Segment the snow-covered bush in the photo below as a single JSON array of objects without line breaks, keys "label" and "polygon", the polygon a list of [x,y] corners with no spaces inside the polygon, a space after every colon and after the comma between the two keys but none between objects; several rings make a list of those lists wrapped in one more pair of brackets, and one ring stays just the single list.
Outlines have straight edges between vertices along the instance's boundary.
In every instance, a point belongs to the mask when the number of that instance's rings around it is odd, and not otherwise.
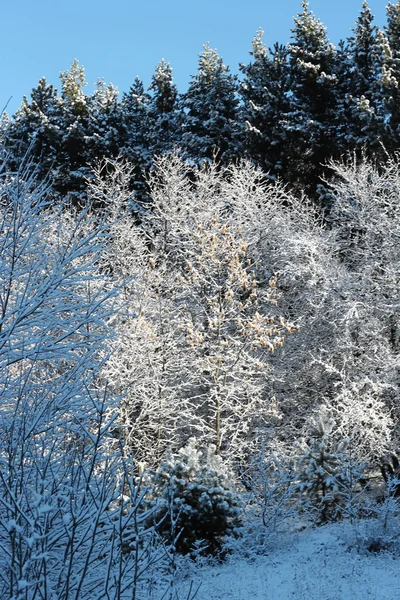
[{"label": "snow-covered bush", "polygon": [[285,526],[285,521],[295,514],[293,499],[295,492],[295,482],[296,474],[294,468],[294,457],[289,455],[287,448],[281,446],[276,439],[271,439],[269,445],[263,444],[259,452],[251,457],[246,473],[242,476],[246,489],[249,493],[249,505],[250,513],[256,517],[257,522],[260,518],[264,526],[263,537],[267,531],[274,532]]},{"label": "snow-covered bush", "polygon": [[346,452],[346,440],[338,441],[331,436],[333,423],[327,418],[312,419],[308,439],[303,439],[300,445],[300,453],[297,469],[298,470],[296,488],[299,504],[315,516],[317,523],[324,523],[330,520],[334,520],[341,516],[344,502],[344,497],[348,495],[349,485],[353,491],[361,477],[361,470],[351,463]]},{"label": "snow-covered bush", "polygon": [[153,519],[160,534],[176,547],[177,551],[184,554],[217,553],[226,538],[238,532],[240,521],[240,509],[238,496],[232,484],[231,475],[224,466],[219,456],[215,456],[215,448],[210,448],[206,459],[202,458],[202,453],[197,449],[195,440],[191,440],[188,445],[180,450],[177,456],[162,461],[157,471],[149,474],[149,484],[151,488],[151,495],[148,499],[150,507],[154,508]]},{"label": "snow-covered bush", "polygon": [[[52,206],[46,190],[38,186],[28,170],[0,177],[0,547],[0,594],[1,598],[57,600],[102,598],[123,599],[128,588],[132,599],[136,597],[140,576],[153,559],[147,551],[143,523],[142,492],[134,483],[134,465],[119,443],[120,431],[117,423],[118,399],[110,395],[101,376],[101,369],[110,336],[108,322],[118,306],[117,289],[113,290],[108,275],[99,271],[105,242],[109,237],[110,225],[87,209],[75,214],[65,206]],[[126,547],[126,537],[133,529],[136,537],[136,548]]]}]

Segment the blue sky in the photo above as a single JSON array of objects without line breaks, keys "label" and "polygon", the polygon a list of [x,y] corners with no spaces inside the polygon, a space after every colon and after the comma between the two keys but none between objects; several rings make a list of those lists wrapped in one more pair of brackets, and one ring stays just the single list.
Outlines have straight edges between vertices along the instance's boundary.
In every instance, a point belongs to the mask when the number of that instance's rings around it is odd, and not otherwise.
[{"label": "blue sky", "polygon": [[[284,43],[289,42],[292,17],[301,10],[301,0],[140,0],[0,0],[0,14],[2,25],[0,39],[0,111],[12,95],[6,112],[13,113],[18,108],[24,94],[29,96],[31,90],[42,76],[58,88],[60,72],[68,69],[73,59],[77,58],[85,68],[89,93],[98,77],[117,85],[120,92],[127,91],[137,75],[149,86],[154,68],[161,58],[170,61],[179,90],[183,92],[197,67],[197,56],[206,42],[218,51],[233,72],[237,72],[239,62],[248,62],[252,38],[259,27],[264,28],[267,46],[277,41]],[[362,0],[311,0],[310,7],[328,28],[328,35],[333,43],[349,36],[362,4]],[[369,4],[379,27],[385,24],[385,0],[370,0]]]}]

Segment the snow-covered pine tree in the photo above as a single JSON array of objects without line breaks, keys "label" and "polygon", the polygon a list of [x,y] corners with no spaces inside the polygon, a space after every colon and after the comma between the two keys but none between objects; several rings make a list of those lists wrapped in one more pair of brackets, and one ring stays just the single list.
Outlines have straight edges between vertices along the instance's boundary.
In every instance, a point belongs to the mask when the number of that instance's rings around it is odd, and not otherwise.
[{"label": "snow-covered pine tree", "polygon": [[171,66],[162,59],[156,68],[149,90],[151,93],[151,100],[148,107],[148,118],[149,122],[148,137],[148,143],[150,152],[153,157],[172,150],[180,144],[182,121],[183,116],[178,106],[178,91],[173,79]]},{"label": "snow-covered pine tree", "polygon": [[90,172],[89,166],[90,156],[87,140],[88,131],[89,111],[88,102],[83,90],[86,85],[84,67],[80,66],[78,61],[74,59],[69,70],[60,73],[61,85],[61,110],[59,127],[61,131],[61,143],[57,159],[57,169],[54,179],[54,185],[60,195],[67,195],[78,204],[82,203],[85,197],[86,179]]},{"label": "snow-covered pine tree", "polygon": [[336,145],[334,133],[335,110],[337,105],[336,90],[337,78],[335,72],[335,61],[336,51],[327,38],[326,29],[322,23],[309,9],[309,2],[302,0],[302,11],[294,19],[293,40],[289,45],[289,59],[291,67],[291,89],[293,93],[291,97],[291,106],[286,125],[287,137],[287,147],[291,157],[289,178],[293,185],[299,184],[314,194],[322,173],[322,166],[335,152]]},{"label": "snow-covered pine tree", "polygon": [[217,553],[228,536],[235,534],[240,523],[240,516],[239,500],[233,484],[233,476],[222,462],[221,458],[215,455],[215,448],[209,447],[206,458],[198,448],[194,438],[173,457],[166,457],[160,464],[158,469],[150,474],[149,483],[151,494],[148,499],[148,505],[155,511],[150,522],[155,523],[158,530],[180,552],[193,555]]},{"label": "snow-covered pine tree", "polygon": [[97,80],[94,93],[88,99],[88,109],[89,113],[88,128],[88,151],[91,165],[97,159],[111,159],[118,156],[122,143],[122,116],[121,109],[118,99],[118,89],[111,83],[106,85],[104,80]]},{"label": "snow-covered pine tree", "polygon": [[121,106],[122,110],[123,143],[122,152],[123,156],[134,166],[131,183],[136,199],[141,202],[148,200],[148,193],[145,181],[145,176],[149,171],[152,163],[152,159],[149,147],[148,133],[149,129],[149,106],[151,99],[150,95],[144,90],[143,82],[137,77],[127,93],[123,94]]},{"label": "snow-covered pine tree", "polygon": [[35,166],[38,177],[42,179],[48,175],[50,170],[57,167],[57,158],[61,141],[60,122],[60,100],[57,96],[57,90],[42,77],[36,88],[32,89],[30,102],[25,96],[15,115],[9,119],[3,131],[3,143],[8,155],[9,167],[13,170],[18,170],[20,164],[29,150],[30,164]]},{"label": "snow-covered pine tree", "polygon": [[182,95],[182,105],[185,112],[183,127],[182,146],[192,161],[199,163],[205,160],[215,159],[224,164],[240,156],[238,116],[238,86],[236,77],[231,74],[228,66],[224,65],[222,59],[215,50],[206,44],[203,52],[199,53],[198,70],[192,78],[186,93]]},{"label": "snow-covered pine tree", "polygon": [[332,424],[329,420],[322,417],[312,420],[308,439],[303,441],[302,452],[299,459],[298,468],[298,478],[297,489],[300,496],[300,503],[306,506],[310,502],[309,508],[316,513],[317,523],[325,523],[329,520],[337,518],[340,513],[340,493],[346,484],[346,480],[343,471],[346,459],[344,443],[334,441],[331,436]]},{"label": "snow-covered pine tree", "polygon": [[377,30],[373,23],[374,18],[366,0],[364,0],[360,14],[355,24],[354,35],[348,40],[351,59],[351,71],[348,94],[344,94],[347,105],[346,142],[348,150],[356,150],[360,156],[361,151],[375,157],[381,150],[381,143],[384,138],[384,117],[382,113],[383,106],[379,81],[380,77],[380,67],[378,59],[379,51],[377,44]]},{"label": "snow-covered pine tree", "polygon": [[245,154],[256,162],[272,178],[278,176],[285,179],[288,162],[290,158],[286,145],[285,129],[283,123],[290,108],[289,98],[290,94],[289,69],[287,59],[288,51],[285,46],[277,44],[269,51],[262,40],[264,32],[260,29],[253,40],[251,55],[253,59],[248,65],[241,64],[240,68],[245,77],[241,85],[241,93],[244,105],[241,109],[242,134]]},{"label": "snow-covered pine tree", "polygon": [[389,112],[389,124],[391,132],[391,142],[387,145],[389,150],[397,150],[400,145],[400,2],[395,3],[389,3],[386,8],[387,14],[387,24],[384,30],[389,47],[386,53],[386,62],[389,76],[384,87],[385,102]]}]

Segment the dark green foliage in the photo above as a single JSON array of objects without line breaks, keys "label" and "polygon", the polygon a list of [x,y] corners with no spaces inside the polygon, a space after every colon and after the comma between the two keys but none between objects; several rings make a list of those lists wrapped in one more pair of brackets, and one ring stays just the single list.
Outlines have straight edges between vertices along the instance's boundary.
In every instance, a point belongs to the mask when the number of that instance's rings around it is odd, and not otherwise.
[{"label": "dark green foliage", "polygon": [[58,125],[61,109],[60,100],[57,96],[57,91],[42,77],[37,87],[32,90],[30,101],[25,97],[13,118],[9,120],[3,133],[4,145],[8,153],[11,170],[18,170],[20,164],[28,152],[40,178],[46,177],[53,167],[57,167],[61,138],[61,133]]},{"label": "dark green foliage", "polygon": [[193,440],[188,446],[182,449],[175,459],[167,459],[160,464],[159,469],[150,475],[151,497],[149,504],[154,507],[154,522],[158,524],[158,532],[170,543],[174,543],[177,551],[184,554],[193,553],[218,553],[225,538],[235,533],[239,524],[239,508],[237,495],[229,482],[229,475],[218,458],[211,453],[206,461],[202,460],[202,454],[196,448]]},{"label": "dark green foliage", "polygon": [[337,103],[336,96],[337,77],[335,73],[336,51],[328,41],[325,27],[309,10],[307,1],[303,0],[301,13],[294,18],[293,41],[288,47],[291,72],[291,88],[293,93],[286,125],[287,139],[287,148],[290,154],[290,167],[287,177],[293,186],[307,189],[314,194],[322,173],[322,167],[335,152],[334,120]]},{"label": "dark green foliage", "polygon": [[346,89],[342,88],[339,93],[347,108],[346,114],[341,114],[340,117],[346,128],[346,149],[371,156],[379,154],[384,137],[384,119],[380,85],[379,45],[377,39],[377,30],[373,23],[373,16],[367,2],[364,0],[361,11],[354,30],[354,36],[348,39],[349,64],[350,68]]},{"label": "dark green foliage", "polygon": [[148,116],[149,126],[147,138],[150,152],[153,157],[172,150],[180,144],[183,114],[178,107],[178,90],[173,81],[171,66],[162,59],[157,66],[149,89],[152,93],[151,99],[148,106]]},{"label": "dark green foliage", "polygon": [[277,176],[285,177],[287,169],[289,155],[286,144],[285,120],[290,109],[290,73],[287,59],[289,50],[284,46],[276,44],[272,50],[268,50],[262,40],[263,31],[259,30],[253,41],[253,48],[250,53],[253,58],[252,63],[239,67],[245,76],[241,89],[243,104],[241,116],[245,153],[255,161],[272,179]]},{"label": "dark green foliage", "polygon": [[157,66],[148,90],[138,78],[119,100],[117,88],[99,79],[93,94],[85,95],[85,69],[74,59],[69,70],[62,73],[60,94],[42,78],[12,118],[4,115],[0,128],[0,137],[6,150],[9,168],[16,171],[28,150],[39,179],[47,179],[52,185],[54,198],[68,196],[79,205],[85,203],[87,179],[91,177],[91,166],[97,161],[122,155],[133,167],[131,185],[133,196],[141,203],[149,201],[146,179],[151,170],[155,156],[177,149],[181,150],[192,164],[216,159],[222,166],[245,156],[255,162],[270,179],[281,178],[299,195],[305,191],[329,212],[330,200],[325,182],[332,176],[327,163],[353,152],[358,160],[365,156],[379,162],[400,148],[400,0],[387,6],[387,24],[383,31],[376,29],[368,3],[364,0],[351,37],[336,48],[329,42],[324,24],[310,11],[308,1],[302,0],[300,13],[295,17],[291,42],[286,45],[275,44],[270,50],[264,45],[261,28],[253,40],[250,63],[239,66],[244,78],[240,85],[216,51],[206,45],[199,56],[197,73],[193,75],[186,92],[180,95],[174,82],[170,65],[163,60]]},{"label": "dark green foliage", "polygon": [[124,94],[122,99],[123,139],[122,154],[134,167],[134,176],[132,182],[132,187],[138,200],[142,201],[146,199],[147,195],[147,187],[145,181],[145,177],[151,166],[151,155],[148,142],[149,118],[148,111],[151,98],[149,94],[145,92],[142,81],[137,76],[128,93]]},{"label": "dark green foliage", "polygon": [[216,51],[207,44],[199,55],[198,70],[197,74],[192,77],[188,90],[182,97],[182,104],[185,114],[183,126],[182,147],[192,160],[201,162],[205,159],[215,159],[225,164],[241,155],[239,143],[238,108],[239,104],[238,95],[238,84],[235,76],[231,75],[228,67],[223,62]]}]

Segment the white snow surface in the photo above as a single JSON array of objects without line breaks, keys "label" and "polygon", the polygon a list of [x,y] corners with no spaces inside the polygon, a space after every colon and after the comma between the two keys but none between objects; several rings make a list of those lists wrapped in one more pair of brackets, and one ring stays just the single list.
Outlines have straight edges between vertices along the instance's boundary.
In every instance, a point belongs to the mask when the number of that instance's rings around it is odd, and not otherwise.
[{"label": "white snow surface", "polygon": [[[354,546],[355,535],[348,523],[330,525],[288,534],[262,555],[245,558],[230,557],[226,562],[212,566],[199,566],[177,584],[177,597],[184,599],[193,597],[197,600],[363,600],[400,600],[400,578],[399,557],[387,552],[376,553],[356,550]],[[191,584],[192,594],[188,594]]]}]

